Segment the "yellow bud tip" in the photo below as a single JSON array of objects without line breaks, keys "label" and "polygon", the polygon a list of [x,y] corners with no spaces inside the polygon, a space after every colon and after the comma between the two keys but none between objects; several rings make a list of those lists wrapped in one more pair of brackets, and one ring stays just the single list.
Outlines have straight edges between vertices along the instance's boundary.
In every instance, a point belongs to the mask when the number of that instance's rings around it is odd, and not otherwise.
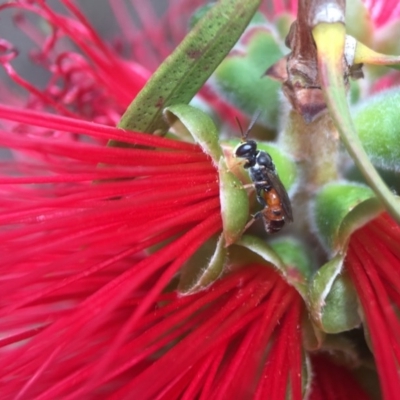
[{"label": "yellow bud tip", "polygon": [[357,64],[363,63],[367,64],[382,65],[387,65],[400,64],[400,56],[387,55],[380,53],[376,52],[365,45],[357,41],[357,45],[355,50],[354,63]]}]

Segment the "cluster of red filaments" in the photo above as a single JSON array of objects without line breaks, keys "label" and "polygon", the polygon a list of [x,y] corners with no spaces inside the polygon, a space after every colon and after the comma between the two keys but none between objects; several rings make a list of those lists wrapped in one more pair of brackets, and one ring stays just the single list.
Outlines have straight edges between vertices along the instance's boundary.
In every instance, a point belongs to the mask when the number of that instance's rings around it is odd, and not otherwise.
[{"label": "cluster of red filaments", "polygon": [[[34,134],[23,135],[0,133],[0,143],[23,156],[18,163],[4,160],[0,177],[2,188],[0,245],[2,255],[0,289],[3,293],[0,302],[0,322],[3,336],[0,340],[1,362],[3,395],[14,397],[19,394],[37,395],[62,378],[82,369],[88,362],[102,359],[105,348],[121,349],[131,330],[142,331],[141,317],[153,307],[158,297],[181,267],[200,246],[222,229],[220,211],[218,174],[210,159],[196,145],[62,117],[36,112],[2,108],[0,113],[18,123],[16,131],[23,131],[25,124],[35,125]],[[121,140],[134,147],[117,148],[102,145],[105,139]],[[63,132],[77,132],[79,142],[63,137]],[[136,298],[144,295],[135,310]],[[91,345],[83,345],[86,339]]]},{"label": "cluster of red filaments", "polygon": [[371,343],[376,359],[378,372],[381,379],[382,389],[385,399],[393,399],[397,398],[400,385],[400,377],[398,373],[398,366],[400,362],[400,324],[398,316],[400,305],[400,250],[399,246],[400,240],[400,228],[387,214],[383,214],[353,234],[351,239],[346,260],[346,265],[356,289],[362,306],[365,320],[367,324],[371,339]]},{"label": "cluster of red filaments", "polygon": [[[149,2],[131,2],[142,27],[135,29],[127,2],[112,0],[108,1],[125,40],[115,40],[112,48],[105,44],[73,1],[59,0],[68,13],[58,13],[44,1],[21,1],[4,4],[0,9],[15,8],[48,23],[46,34],[35,20],[18,13],[15,22],[38,48],[31,59],[51,73],[45,88],[38,88],[18,74],[12,64],[18,52],[7,40],[0,41],[0,62],[11,79],[30,94],[23,102],[1,82],[0,101],[20,107],[0,106],[3,127],[0,133],[0,145],[10,150],[16,158],[0,163],[0,246],[2,257],[0,268],[0,384],[3,398],[74,399],[95,396],[114,398],[169,399],[246,398],[284,400],[289,392],[294,400],[300,400],[307,390],[311,400],[367,399],[350,372],[323,355],[308,355],[303,348],[301,329],[304,301],[270,266],[249,265],[237,270],[226,264],[225,275],[208,288],[191,296],[180,296],[175,291],[180,269],[202,245],[222,232],[217,170],[198,146],[141,133],[125,131],[112,127],[158,66],[167,57],[187,31],[187,20],[175,16],[190,13],[205,1],[172,1],[161,23]],[[378,367],[385,399],[397,399],[400,384],[397,369],[400,362],[400,328],[396,314],[400,305],[399,228],[384,215],[354,234],[350,244],[346,265],[359,294]],[[399,18],[400,8],[398,2],[366,1],[376,26]],[[199,93],[225,122],[233,121],[237,111],[207,86]],[[298,1],[275,0],[261,9],[272,19],[288,11],[294,19]],[[377,82],[375,90],[392,85],[399,79],[395,73]],[[105,146],[110,139],[132,146],[121,148]],[[45,114],[44,110],[56,111],[57,115]],[[310,359],[313,372],[306,372]]]},{"label": "cluster of red filaments", "polygon": [[[64,309],[64,323],[55,323],[51,329],[38,329],[35,337],[24,347],[10,351],[9,357],[3,357],[7,362],[2,367],[3,373],[16,381],[7,385],[7,395],[15,394],[22,376],[33,375],[34,387],[25,386],[26,393],[44,400],[60,397],[77,398],[90,394],[108,394],[114,399],[134,396],[143,399],[163,398],[202,399],[246,398],[263,399],[267,398],[284,399],[288,389],[295,400],[302,399],[301,378],[302,363],[300,323],[302,304],[299,295],[282,280],[270,267],[255,265],[230,273],[207,290],[190,296],[180,297],[174,292],[160,293],[149,302],[152,290],[150,283],[146,292],[132,287],[130,298],[116,306],[103,305],[102,319],[78,326],[84,316],[79,309],[69,317]],[[76,356],[73,349],[79,349],[90,335],[90,344]],[[71,316],[80,314],[80,319]],[[31,306],[31,311],[39,308]]]}]

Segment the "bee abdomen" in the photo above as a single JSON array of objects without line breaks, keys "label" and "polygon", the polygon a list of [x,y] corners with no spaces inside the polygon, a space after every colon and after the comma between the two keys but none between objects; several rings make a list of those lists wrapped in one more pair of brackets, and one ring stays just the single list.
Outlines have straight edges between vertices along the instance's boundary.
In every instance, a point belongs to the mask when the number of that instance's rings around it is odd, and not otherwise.
[{"label": "bee abdomen", "polygon": [[279,219],[281,220],[266,220],[265,223],[265,228],[268,234],[269,233],[275,233],[280,231],[283,227],[285,223],[285,220],[283,219]]}]

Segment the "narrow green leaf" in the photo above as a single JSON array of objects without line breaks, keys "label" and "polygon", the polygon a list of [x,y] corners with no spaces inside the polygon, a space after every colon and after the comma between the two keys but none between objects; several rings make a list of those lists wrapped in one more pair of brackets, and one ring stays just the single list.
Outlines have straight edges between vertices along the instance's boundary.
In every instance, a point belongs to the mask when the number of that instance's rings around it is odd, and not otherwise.
[{"label": "narrow green leaf", "polygon": [[345,28],[343,24],[339,23],[321,23],[314,28],[312,33],[317,46],[319,75],[320,74],[321,85],[329,111],[342,140],[346,148],[368,184],[372,188],[391,216],[400,224],[400,204],[386,185],[372,164],[367,155],[357,134],[349,109],[344,81],[343,60],[345,37]]},{"label": "narrow green leaf", "polygon": [[[168,127],[162,116],[162,111],[165,107],[176,104],[189,102],[228,53],[239,38],[261,3],[261,0],[221,0],[208,11],[170,56],[166,59],[127,109],[118,126],[123,129],[152,133],[166,134]],[[110,146],[124,145],[122,143],[111,141]]]},{"label": "narrow green leaf", "polygon": [[[214,2],[210,2],[204,6],[200,6],[193,14],[190,20],[189,24],[190,28],[193,28],[199,21],[211,8],[215,6],[216,2],[215,0]],[[257,24],[261,24],[267,22],[266,18],[264,13],[260,12],[256,12],[249,23],[249,25]]]}]

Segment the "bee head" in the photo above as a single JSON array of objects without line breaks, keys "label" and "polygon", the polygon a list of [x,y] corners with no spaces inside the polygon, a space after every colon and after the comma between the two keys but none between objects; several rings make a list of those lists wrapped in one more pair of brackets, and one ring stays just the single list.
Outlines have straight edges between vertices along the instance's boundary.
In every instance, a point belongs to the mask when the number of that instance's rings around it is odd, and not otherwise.
[{"label": "bee head", "polygon": [[255,157],[257,152],[257,145],[255,141],[251,140],[247,140],[236,147],[235,152],[236,157],[243,158],[249,160]]}]

